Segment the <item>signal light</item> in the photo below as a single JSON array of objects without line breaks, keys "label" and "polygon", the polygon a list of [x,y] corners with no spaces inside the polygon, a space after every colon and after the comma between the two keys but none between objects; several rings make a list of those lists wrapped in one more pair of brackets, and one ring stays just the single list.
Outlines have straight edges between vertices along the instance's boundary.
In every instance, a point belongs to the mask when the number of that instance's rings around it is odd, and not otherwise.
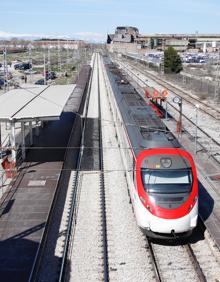
[{"label": "signal light", "polygon": [[172,165],[172,160],[169,158],[161,158],[160,161],[162,167],[166,168],[170,168]]}]

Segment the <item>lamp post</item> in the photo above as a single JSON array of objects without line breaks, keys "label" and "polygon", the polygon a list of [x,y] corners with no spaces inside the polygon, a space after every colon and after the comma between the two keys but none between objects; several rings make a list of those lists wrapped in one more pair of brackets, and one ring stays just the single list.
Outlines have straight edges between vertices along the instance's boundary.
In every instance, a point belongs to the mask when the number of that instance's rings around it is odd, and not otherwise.
[{"label": "lamp post", "polygon": [[182,97],[177,96],[173,98],[173,102],[179,105],[179,113],[180,113],[179,117],[179,121],[177,123],[177,132],[181,134],[180,135],[182,134]]},{"label": "lamp post", "polygon": [[47,83],[47,79],[46,68],[46,57],[44,52],[44,85],[48,84]]},{"label": "lamp post", "polygon": [[197,103],[195,106],[195,115],[196,113],[195,118],[196,116],[195,125],[195,154],[197,154],[197,147],[198,143],[197,145],[198,141],[197,143],[198,135],[197,136],[198,127],[198,114],[199,106]]}]

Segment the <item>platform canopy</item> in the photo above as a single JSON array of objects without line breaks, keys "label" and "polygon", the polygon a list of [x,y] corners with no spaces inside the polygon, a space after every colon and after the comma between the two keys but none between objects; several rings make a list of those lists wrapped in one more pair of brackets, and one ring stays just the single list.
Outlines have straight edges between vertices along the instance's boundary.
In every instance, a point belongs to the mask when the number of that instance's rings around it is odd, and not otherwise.
[{"label": "platform canopy", "polygon": [[17,122],[21,121],[44,120],[50,120],[59,119],[60,116],[67,101],[75,88],[74,83],[69,85],[54,85],[46,86],[32,85],[17,89],[11,90],[0,96],[0,121],[12,121]]}]

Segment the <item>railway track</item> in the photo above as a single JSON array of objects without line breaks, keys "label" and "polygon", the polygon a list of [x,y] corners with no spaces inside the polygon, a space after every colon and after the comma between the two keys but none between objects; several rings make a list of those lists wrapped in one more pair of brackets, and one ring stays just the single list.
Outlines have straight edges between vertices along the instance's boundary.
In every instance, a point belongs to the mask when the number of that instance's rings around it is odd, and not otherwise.
[{"label": "railway track", "polygon": [[[109,211],[106,202],[106,198],[109,192],[105,183],[110,181],[108,175],[110,172],[106,170],[106,159],[104,162],[104,148],[106,145],[102,145],[103,139],[103,131],[104,127],[102,123],[103,118],[103,110],[101,110],[101,92],[103,95],[103,88],[100,90],[100,74],[97,70],[98,94],[98,109],[99,115],[98,119],[99,129],[99,171],[81,171],[81,160],[85,146],[84,141],[85,135],[82,139],[80,153],[76,171],[72,175],[72,185],[68,200],[66,214],[67,227],[64,228],[63,236],[65,236],[64,243],[60,252],[62,257],[59,270],[58,269],[59,277],[58,281],[107,281],[111,280],[110,277],[114,277],[114,273],[119,272],[119,268],[126,266],[125,261],[119,261],[116,268],[108,261],[113,259],[113,255],[109,256],[109,248],[112,248],[113,237],[110,238],[111,244],[107,245],[112,231],[108,229],[108,219],[106,215]],[[78,254],[83,252],[82,244],[78,245],[78,250],[76,250],[78,242],[74,247],[75,237],[75,230],[79,224],[79,229],[84,228],[84,241],[91,243],[88,247],[92,253],[85,253],[82,261],[78,262]],[[131,268],[130,272],[134,273],[134,267],[138,267],[137,272],[143,274],[150,265],[146,265],[142,262],[147,260],[147,255],[145,259],[134,259],[132,265],[128,263],[127,270]],[[75,252],[75,260],[72,264],[72,268],[77,268],[83,272],[84,278],[80,280],[73,276],[71,280],[69,276],[69,267],[71,256]],[[128,253],[132,258],[133,252],[137,252],[137,249],[132,247],[141,245],[138,241],[142,239],[133,238],[128,246],[129,248]],[[88,270],[85,265],[85,258],[90,257],[91,264],[94,259],[98,262],[92,269]],[[124,198],[118,196],[119,192],[117,187],[113,194],[119,201],[115,207],[117,209],[123,204]],[[158,253],[154,250],[156,246],[152,245],[155,261],[158,267],[158,272],[161,276],[161,267],[158,261]],[[122,221],[121,213],[119,223],[127,225],[124,231],[131,227],[127,223]],[[81,206],[84,202],[84,211],[79,219],[78,211],[80,213]],[[94,225],[93,233],[97,234],[89,234],[88,227]],[[130,229],[129,237],[133,236],[134,230]],[[85,119],[83,125],[84,130],[87,116],[85,113]],[[121,233],[125,241],[126,234]],[[162,279],[166,275],[162,270]],[[119,240],[120,246],[125,243]],[[113,225],[118,233],[117,225]],[[159,280],[159,278],[155,281],[170,281],[168,280]],[[129,280],[132,281],[139,280],[136,275],[135,280]],[[112,281],[122,281],[114,278]],[[129,217],[126,211],[125,218]],[[113,155],[108,152],[111,159]],[[167,255],[167,249],[163,252]],[[82,240],[81,233],[79,239]],[[96,254],[92,251],[94,250],[98,253]],[[149,273],[153,272],[149,268]],[[53,281],[49,279],[43,281]],[[133,228],[137,229],[136,224]],[[83,191],[84,195],[78,195],[82,193]],[[111,185],[111,190],[113,184],[114,180]],[[90,83],[90,91],[91,89],[91,81]],[[87,113],[88,111],[88,103],[87,105]],[[177,271],[174,267],[173,271]],[[124,278],[124,270],[122,273]],[[169,262],[166,258],[166,263]],[[109,165],[109,159],[107,163]],[[144,275],[146,277],[152,277]],[[110,210],[112,215],[112,210]],[[95,220],[97,224],[95,225]],[[144,251],[142,246],[142,251]],[[80,204],[81,199],[82,203]],[[156,278],[156,269],[155,276]]]},{"label": "railway track", "polygon": [[[215,264],[215,259],[212,259],[213,257],[211,250],[208,248],[206,248],[206,252],[200,253],[198,251],[203,249],[202,245],[206,245],[205,240],[202,240],[201,237],[203,233],[199,232],[196,237],[192,240],[193,244],[188,244],[186,245],[178,242],[175,244],[161,242],[158,244],[152,240],[153,241],[147,240],[148,244],[147,246],[148,252],[151,258],[151,263],[153,267],[155,275],[154,276],[156,281],[215,281],[219,274],[217,273],[208,273],[208,268]],[[204,262],[211,259],[212,261],[207,264]],[[197,254],[193,251],[197,249]],[[218,269],[218,266],[214,268]]]},{"label": "railway track", "polygon": [[109,270],[109,281],[155,281],[151,263],[149,258],[145,251],[145,238],[135,224],[134,217],[129,201],[127,187],[128,184],[125,175],[124,165],[121,156],[121,149],[116,131],[120,128],[114,113],[116,112],[112,90],[105,67],[105,63],[101,57],[100,64],[104,68],[99,72],[103,79],[101,81],[100,79],[102,111],[102,120],[104,164],[107,210],[108,241],[110,242],[108,245],[108,252],[109,256],[108,260]]},{"label": "railway track", "polygon": [[190,244],[183,245],[179,244],[175,245],[176,244],[166,245],[159,245],[153,242],[151,239],[147,238],[147,250],[149,251],[152,262],[153,267],[155,274],[155,279],[157,282],[174,281],[193,281],[208,282],[199,263],[196,256],[193,251]]},{"label": "railway track", "polygon": [[[98,84],[98,102],[99,122],[99,148],[100,168],[101,173],[100,178],[100,190],[101,202],[102,222],[102,231],[103,251],[103,256],[104,276],[104,281],[107,282],[109,281],[109,276],[108,255],[108,248],[107,229],[106,208],[106,203],[105,186],[104,165],[103,145],[102,142],[102,119],[101,102],[100,81],[99,70],[99,66],[98,68],[97,74]],[[99,56],[98,58],[98,64],[99,62]]]},{"label": "railway track", "polygon": [[91,86],[93,75],[95,62],[95,58],[94,57],[93,65],[90,82],[89,83],[88,93],[89,93],[87,98],[85,110],[85,115],[83,119],[82,130],[81,142],[80,147],[80,151],[78,159],[76,171],[75,171],[73,179],[73,184],[71,190],[71,195],[69,200],[69,204],[67,208],[69,211],[68,222],[67,226],[65,239],[63,251],[61,264],[59,272],[59,276],[58,280],[59,282],[66,281],[67,271],[67,265],[69,257],[70,257],[69,252],[71,252],[71,250],[73,243],[74,230],[77,222],[77,214],[79,202],[79,197],[80,193],[81,183],[80,179],[82,176],[80,172],[81,169],[82,159],[84,151],[84,147],[85,135],[87,115],[88,113],[89,102],[91,91]]},{"label": "railway track", "polygon": [[[77,183],[80,187],[80,194],[78,206],[77,224],[70,226],[69,231],[71,240],[67,240],[68,247],[69,251],[66,256],[63,269],[63,274],[58,281],[90,281],[90,279],[97,281],[101,280],[106,282],[109,281],[108,254],[107,226],[106,217],[105,189],[104,168],[102,141],[102,132],[101,113],[99,80],[98,59],[98,54],[94,57],[93,78],[93,88],[90,92],[90,103],[87,113],[87,121],[85,124],[85,130],[91,133],[85,133],[85,138],[90,138],[95,140],[88,149],[88,140],[85,139],[83,146],[85,146],[79,166],[79,179]],[[87,165],[89,160],[94,153],[95,156],[91,166]],[[98,107],[94,107],[94,101],[98,103]],[[92,131],[90,127],[95,129],[96,134]]]},{"label": "railway track", "polygon": [[[147,245],[147,253],[149,251],[155,275],[156,281],[164,282],[167,281],[198,281],[202,282],[213,281],[219,282],[220,273],[219,266],[220,263],[219,258],[219,252],[214,251],[211,246],[213,244],[205,230],[205,227],[200,218],[198,227],[191,237],[186,240],[182,240],[173,234],[174,238],[174,241],[163,241],[151,239],[146,237]],[[204,240],[197,239],[204,233]]]},{"label": "railway track", "polygon": [[[218,154],[220,147],[220,142],[219,142],[213,137],[209,134],[197,124],[189,118],[186,114],[182,113],[182,117],[189,123],[189,125],[193,127],[193,128],[197,127],[199,132],[201,133],[199,137],[201,141],[198,141],[198,145],[199,143],[201,148],[200,150],[203,150],[209,152],[210,150],[210,143],[211,141],[212,145],[216,146],[212,153],[210,151],[210,157],[211,155],[213,159],[219,163],[220,162],[218,156],[220,155]],[[145,86],[147,86],[147,83],[133,72],[129,69],[123,64],[124,69],[126,69],[128,73],[133,75],[131,76],[135,76],[137,80],[143,84]],[[167,101],[167,105],[172,108],[175,112],[180,113],[180,110],[175,106],[171,103]],[[183,130],[184,130],[190,134],[194,139],[192,131],[191,133],[188,126],[187,125],[187,130],[185,125],[183,129]],[[216,118],[212,115],[201,109],[199,110],[203,111],[206,115],[207,114],[216,120]],[[176,121],[180,118],[172,116],[174,117]],[[142,92],[144,91],[141,87]],[[152,79],[156,81],[153,77]],[[190,104],[192,103],[188,101]],[[136,70],[138,70],[137,67]],[[148,76],[148,74],[145,75]],[[164,112],[165,114],[165,109]]]},{"label": "railway track", "polygon": [[[66,149],[59,188],[53,201],[53,205],[50,213],[50,217],[47,223],[47,229],[44,235],[40,251],[36,259],[29,281],[64,281],[65,279],[69,248],[72,242],[72,235],[73,235],[76,222],[78,205],[80,169],[81,160],[84,148],[84,137],[86,114],[84,120],[80,114],[76,114],[75,121],[71,131],[67,147]],[[91,77],[88,85],[90,86],[83,88],[82,80],[85,84],[85,77],[78,78],[80,91],[84,91],[85,97],[85,113],[87,112],[89,96],[87,93],[87,89],[89,94],[89,92],[91,85]],[[76,148],[77,150],[80,143],[80,147],[75,167],[73,164],[72,160],[77,155]],[[80,108],[79,112],[83,111],[84,104]],[[74,134],[76,130],[79,134]],[[71,113],[71,106],[69,110]]]},{"label": "railway track", "polygon": [[140,72],[140,68],[141,66],[141,71],[147,76],[158,83],[161,86],[179,96],[184,100],[193,105],[198,104],[203,112],[217,120],[220,120],[220,110],[212,106],[207,104],[207,102],[204,102],[202,101],[198,98],[192,95],[186,91],[177,87],[161,78],[153,74],[142,67],[140,63],[138,67],[133,64],[132,63],[132,67],[136,69],[136,70]]}]

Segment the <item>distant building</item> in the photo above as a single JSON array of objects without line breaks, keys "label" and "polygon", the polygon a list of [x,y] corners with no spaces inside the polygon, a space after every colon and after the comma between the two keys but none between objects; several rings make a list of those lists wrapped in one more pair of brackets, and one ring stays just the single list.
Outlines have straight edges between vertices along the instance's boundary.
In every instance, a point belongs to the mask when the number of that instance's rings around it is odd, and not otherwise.
[{"label": "distant building", "polygon": [[220,47],[220,34],[156,34],[152,35],[142,35],[135,39],[135,43],[142,48],[161,50],[165,50],[167,48],[171,46],[175,48],[178,51],[185,51],[188,49],[198,49],[203,50],[204,46],[211,47],[213,51]]},{"label": "distant building", "polygon": [[130,43],[134,43],[134,40],[138,37],[139,33],[139,31],[136,27],[124,26],[120,26],[116,28],[115,33],[116,34],[109,34],[107,39],[107,43],[109,44],[112,42],[119,42]]},{"label": "distant building", "polygon": [[178,51],[182,52],[190,49],[206,51],[216,51],[220,49],[220,34],[198,34],[200,33],[193,34],[159,34],[145,35],[141,35],[136,27],[129,27],[126,26],[122,27],[117,27],[115,33],[116,34],[109,34],[107,38],[107,47],[110,51],[114,51],[121,52],[127,51],[128,52],[143,52],[143,53],[147,50],[158,50],[162,51],[171,46],[175,48]]},{"label": "distant building", "polygon": [[84,41],[80,40],[67,40],[49,39],[43,39],[41,40],[37,40],[32,43],[32,44],[34,47],[47,48],[53,49],[54,48],[58,48],[59,45],[61,47],[59,48],[68,49],[74,49],[76,50],[80,48],[84,48],[88,46],[87,45]]}]

